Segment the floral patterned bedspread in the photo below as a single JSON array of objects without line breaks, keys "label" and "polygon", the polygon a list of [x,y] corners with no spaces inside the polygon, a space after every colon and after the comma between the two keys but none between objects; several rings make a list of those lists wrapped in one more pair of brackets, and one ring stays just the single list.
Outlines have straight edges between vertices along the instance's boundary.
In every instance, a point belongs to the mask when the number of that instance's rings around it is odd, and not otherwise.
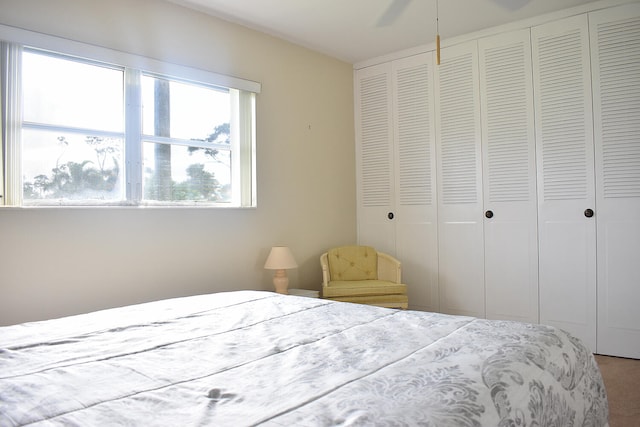
[{"label": "floral patterned bedspread", "polygon": [[269,426],[410,426],[607,426],[608,410],[605,388],[594,358],[578,340],[553,327],[402,310],[388,309],[256,291],[238,291],[160,301],[53,320],[0,328],[0,426],[65,426],[206,426],[264,425]]}]

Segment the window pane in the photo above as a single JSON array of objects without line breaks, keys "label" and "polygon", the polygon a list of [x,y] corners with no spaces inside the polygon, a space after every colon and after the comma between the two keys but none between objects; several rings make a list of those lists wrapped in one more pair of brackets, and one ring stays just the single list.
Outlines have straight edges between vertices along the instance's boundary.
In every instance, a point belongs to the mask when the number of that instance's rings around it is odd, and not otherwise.
[{"label": "window pane", "polygon": [[143,127],[144,135],[167,137],[188,140],[204,141],[213,133],[216,127],[230,122],[230,98],[228,90],[161,79],[149,76],[142,76]]},{"label": "window pane", "polygon": [[123,99],[123,71],[116,69],[93,65],[34,52],[25,51],[23,55],[23,74],[24,120],[30,122],[87,129],[121,132],[123,131],[124,104]]},{"label": "window pane", "polygon": [[230,202],[231,181],[230,150],[216,150],[185,146],[145,142],[143,147],[144,167],[144,199],[148,201],[171,201],[175,202],[188,201],[226,203]]},{"label": "window pane", "polygon": [[122,165],[123,140],[119,138],[112,138],[37,130],[23,129],[23,187],[25,204],[37,204],[38,199],[68,201],[92,200],[119,201],[125,198]]}]

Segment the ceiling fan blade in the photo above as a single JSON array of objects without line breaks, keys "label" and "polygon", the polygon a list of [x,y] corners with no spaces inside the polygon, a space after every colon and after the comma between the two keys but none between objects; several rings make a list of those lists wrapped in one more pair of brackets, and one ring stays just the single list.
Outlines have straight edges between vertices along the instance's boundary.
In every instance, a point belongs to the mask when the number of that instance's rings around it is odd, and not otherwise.
[{"label": "ceiling fan blade", "polygon": [[377,22],[378,27],[388,26],[392,24],[402,13],[411,1],[412,0],[392,0],[389,6],[386,10],[380,17]]}]

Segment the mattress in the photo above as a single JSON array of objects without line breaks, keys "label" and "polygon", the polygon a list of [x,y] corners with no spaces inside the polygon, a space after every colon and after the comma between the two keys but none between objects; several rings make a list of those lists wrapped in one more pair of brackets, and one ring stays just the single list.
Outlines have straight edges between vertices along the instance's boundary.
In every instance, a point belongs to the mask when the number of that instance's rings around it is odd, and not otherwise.
[{"label": "mattress", "polygon": [[580,341],[559,329],[547,326],[393,309],[257,291],[237,291],[164,300],[40,322],[34,322],[0,328],[0,426],[204,426],[208,425],[321,426],[348,425],[505,426],[603,426],[608,424],[608,408],[605,388],[595,359]]}]

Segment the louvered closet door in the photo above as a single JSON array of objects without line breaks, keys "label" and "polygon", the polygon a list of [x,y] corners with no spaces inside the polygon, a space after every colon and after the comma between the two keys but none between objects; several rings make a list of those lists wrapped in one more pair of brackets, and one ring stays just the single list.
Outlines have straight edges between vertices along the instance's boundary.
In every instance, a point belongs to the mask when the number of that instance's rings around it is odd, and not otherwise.
[{"label": "louvered closet door", "polygon": [[436,120],[438,179],[438,230],[440,310],[447,313],[485,317],[484,292],[483,226],[482,193],[480,110],[477,43],[475,41],[446,48],[441,51],[441,65],[436,67]]},{"label": "louvered closet door", "polygon": [[591,38],[595,131],[597,215],[598,306],[597,353],[640,359],[640,4],[636,4],[590,13],[590,34]]},{"label": "louvered closet door", "polygon": [[590,209],[595,211],[595,199],[593,137],[589,48],[587,14],[532,28],[532,37],[536,123],[539,218],[539,274],[540,322],[560,327],[579,337],[594,351],[596,347],[596,238],[595,217],[588,217]]},{"label": "louvered closet door", "polygon": [[506,319],[538,323],[538,280],[537,213],[534,118],[530,31],[526,29],[479,40],[480,81],[482,108],[482,124],[484,207],[485,274],[486,318]]},{"label": "louvered closet door", "polygon": [[393,210],[394,189],[393,178],[393,141],[391,83],[391,64],[387,63],[358,70],[355,75],[355,104],[357,192],[358,240],[360,244],[371,245],[380,251],[395,255],[395,222],[388,217],[396,214]]},{"label": "louvered closet door", "polygon": [[394,124],[394,134],[396,163],[395,191],[396,197],[396,254],[402,263],[402,279],[408,286],[409,303],[411,308],[438,312],[437,257],[437,216],[435,174],[435,141],[434,122],[433,63],[431,54],[422,54],[393,62]]}]

